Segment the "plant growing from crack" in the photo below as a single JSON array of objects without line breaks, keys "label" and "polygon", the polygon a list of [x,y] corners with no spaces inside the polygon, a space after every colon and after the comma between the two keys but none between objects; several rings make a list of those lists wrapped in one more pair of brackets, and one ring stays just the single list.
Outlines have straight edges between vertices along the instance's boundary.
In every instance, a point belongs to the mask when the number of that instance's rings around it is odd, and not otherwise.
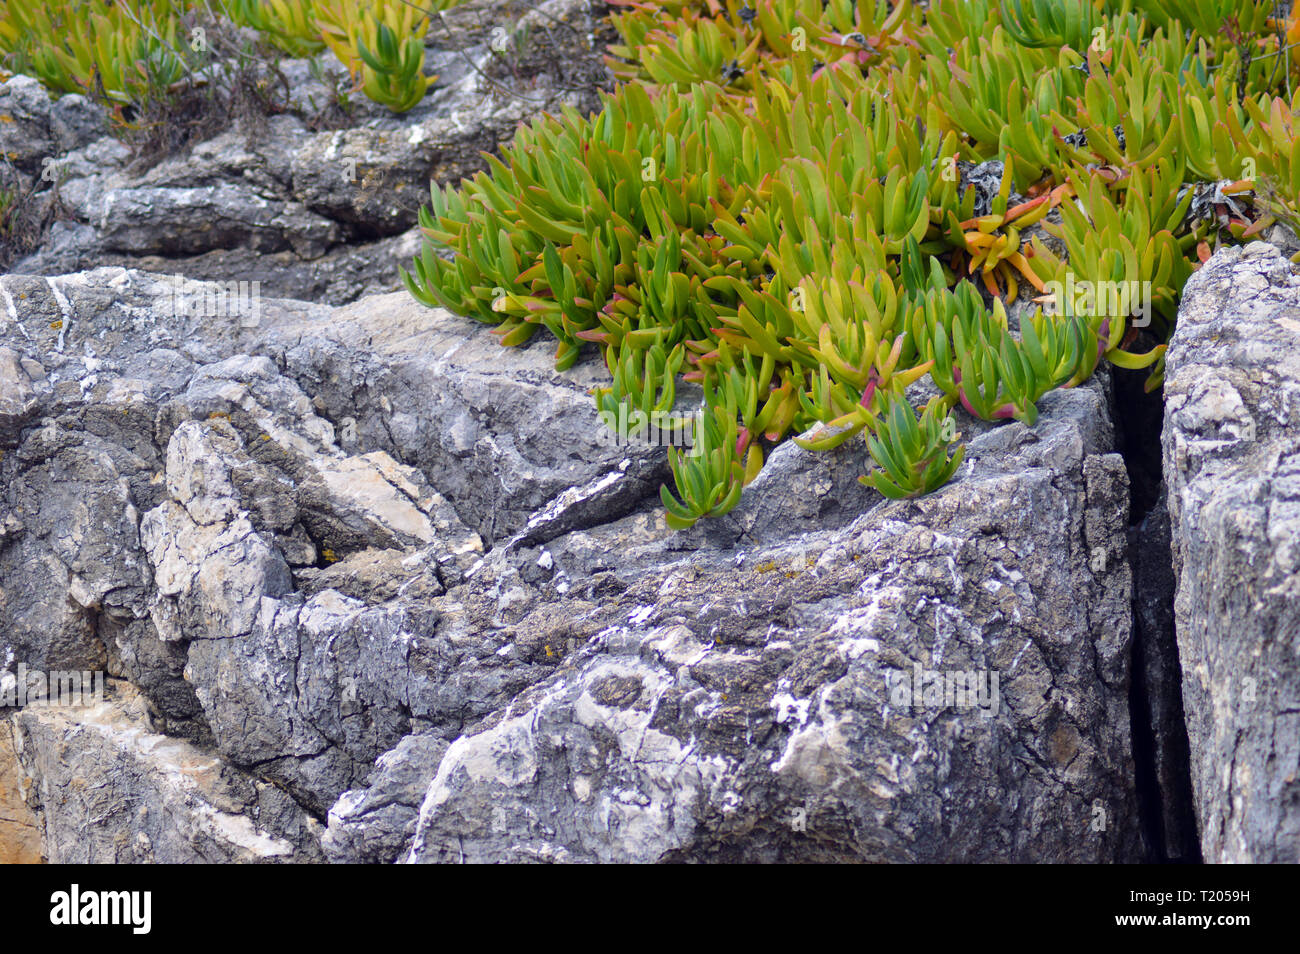
[{"label": "plant growing from crack", "polygon": [[[1043,394],[1086,381],[1101,361],[1150,370],[1149,387],[1159,387],[1180,289],[1213,242],[1242,240],[1295,209],[1300,187],[1291,112],[1281,94],[1295,69],[1268,4],[1249,0],[1233,15],[1175,0],[935,0],[925,9],[909,2],[628,0],[611,17],[624,39],[608,60],[621,83],[592,118],[565,109],[524,126],[486,171],[454,188],[435,185],[420,218],[427,244],[403,278],[415,298],[493,323],[504,344],[523,344],[544,328],[556,341],[556,367],[569,367],[590,344],[602,350],[613,381],[594,393],[600,410],[668,413],[676,406],[679,379],[702,387],[704,413],[694,426],[692,454],[670,451],[674,490],[662,494],[670,525],[681,529],[733,507],[774,446],[789,438],[823,451],[861,434],[877,467],[864,481],[890,497],[926,494],[950,479],[960,465],[954,414],[1034,424]],[[1139,320],[1135,301],[1106,309],[1056,292],[1065,281],[1151,290]],[[922,377],[939,393],[915,404]],[[1143,333],[1157,342],[1134,352]]]}]

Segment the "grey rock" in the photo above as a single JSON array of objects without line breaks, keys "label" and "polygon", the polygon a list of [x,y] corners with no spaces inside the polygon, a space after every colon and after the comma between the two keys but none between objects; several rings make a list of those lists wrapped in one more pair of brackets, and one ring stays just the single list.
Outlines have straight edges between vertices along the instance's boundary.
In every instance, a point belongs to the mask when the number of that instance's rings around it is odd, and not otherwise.
[{"label": "grey rock", "polygon": [[399,597],[422,601],[441,595],[446,589],[437,574],[436,554],[422,549],[413,551],[368,548],[350,554],[326,567],[307,567],[295,575],[298,591],[309,597],[327,589],[363,602],[379,603]]},{"label": "grey rock", "polygon": [[[824,456],[782,447],[731,518],[671,533],[657,503],[664,448],[610,442],[587,391],[605,378],[594,356],[558,374],[549,345],[504,350],[486,328],[390,294],[336,309],[264,298],[256,322],[180,309],[160,276],[109,268],[59,278],[3,277],[0,339],[32,385],[11,428],[16,446],[0,460],[0,491],[15,517],[0,536],[5,646],[14,658],[68,658],[131,680],[151,729],[185,737],[239,777],[279,794],[283,811],[329,821],[324,850],[332,860],[1140,860],[1127,703],[1131,586],[1126,550],[1127,488],[1101,382],[1045,397],[1037,426],[964,424],[970,457],[955,482],[923,501],[888,503],[856,482],[867,466],[860,440]],[[998,707],[902,705],[899,693],[914,668],[998,674]],[[53,798],[42,801],[46,832],[77,829],[77,809]],[[122,782],[152,812],[171,797],[145,772]],[[62,777],[48,762],[23,757],[37,786]]]},{"label": "grey rock", "polygon": [[272,786],[239,773],[207,751],[153,732],[127,691],[124,698],[112,698],[88,707],[29,707],[6,718],[16,729],[18,757],[31,782],[27,798],[41,824],[43,853],[51,863],[272,863],[320,861],[320,824]]},{"label": "grey rock", "polygon": [[50,112],[50,126],[52,137],[60,153],[82,148],[104,135],[106,125],[103,110],[81,94],[66,94],[56,99]]},{"label": "grey rock", "polygon": [[44,374],[39,364],[22,356],[10,348],[0,348],[0,448],[15,446],[18,434],[25,425],[31,423],[37,404],[37,391],[44,383]]},{"label": "grey rock", "polygon": [[309,259],[321,256],[338,238],[337,227],[325,218],[314,215],[296,203],[268,199],[236,186],[224,184],[200,188],[121,188],[107,190],[98,196],[98,201],[84,211],[105,251],[135,254],[160,254],[168,251],[185,254],[240,247],[259,252],[274,252],[291,248],[298,256]]},{"label": "grey rock", "polygon": [[47,92],[37,79],[22,75],[13,75],[0,84],[0,120],[0,155],[21,170],[30,174],[40,174],[45,159],[53,159],[56,148],[50,125],[52,102]]},{"label": "grey rock", "polygon": [[37,864],[43,862],[41,817],[28,805],[27,796],[33,783],[19,762],[15,748],[16,737],[11,720],[4,720],[0,725],[0,864]]},{"label": "grey rock", "polygon": [[[401,287],[397,266],[408,263],[421,246],[414,226],[430,182],[455,182],[484,168],[483,152],[495,153],[520,122],[567,104],[586,113],[598,108],[597,90],[610,84],[601,57],[610,32],[599,23],[605,8],[582,0],[551,0],[536,10],[515,0],[475,0],[436,18],[428,39],[426,69],[439,74],[432,92],[414,109],[400,117],[358,95],[349,114],[325,103],[333,95],[305,61],[290,61],[284,68],[294,112],[241,122],[177,155],[128,163],[124,146],[95,138],[103,129],[98,109],[79,96],[66,96],[52,105],[37,81],[16,76],[0,89],[0,115],[12,113],[16,122],[0,125],[0,145],[28,178],[42,170],[42,160],[72,149],[54,164],[62,180],[58,189],[73,221],[56,223],[44,245],[13,265],[18,274],[59,275],[106,264],[180,273],[196,281],[260,281],[268,295],[340,304]],[[321,70],[342,72],[332,54],[321,55]],[[320,128],[326,112],[343,128]],[[510,32],[493,24],[514,23]]]},{"label": "grey rock", "polygon": [[[1085,452],[1104,436],[1104,398],[1089,387],[1057,396],[1056,410],[1020,439],[1025,457],[986,455],[933,497],[903,504],[877,502],[840,529],[807,532],[750,549],[671,534],[657,515],[639,514],[552,540],[542,550],[553,577],[532,587],[521,619],[510,624],[521,651],[565,656],[563,666],[446,750],[422,806],[408,861],[909,860],[1112,860],[1141,858],[1128,733],[1127,694],[1130,582],[1123,541],[1128,489],[1119,457]],[[998,672],[1001,696],[997,710],[900,704],[915,663],[933,670]],[[507,567],[489,563],[464,587],[511,591],[536,550],[520,550]],[[554,629],[556,611],[585,630],[598,629],[585,641]],[[831,468],[859,469],[848,452],[829,455]],[[802,490],[755,483],[748,490],[779,495]]]},{"label": "grey rock", "polygon": [[1219,252],[1189,281],[1167,358],[1164,452],[1177,589],[1175,611],[1193,782],[1203,855],[1207,862],[1300,862],[1300,668],[1295,663],[1300,644],[1300,342],[1299,275],[1274,246],[1259,243]]},{"label": "grey rock", "polygon": [[[443,310],[424,308],[404,293],[373,298],[338,310],[332,323],[279,326],[269,347],[303,389],[321,399],[330,420],[353,419],[358,442],[382,449],[432,478],[466,524],[489,546],[522,530],[532,516],[568,490],[619,471],[626,459],[654,458],[662,466],[664,450],[645,446],[613,447],[598,426],[588,390],[602,383],[607,372],[595,354],[563,375],[555,372],[552,347],[540,341],[522,349],[503,349],[494,337]],[[648,479],[628,483],[632,495],[658,493]],[[655,465],[636,463],[631,475],[652,473]]]},{"label": "grey rock", "polygon": [[149,709],[149,719],[157,731],[212,747],[214,741],[193,686],[183,676],[188,654],[188,644],[162,640],[151,618],[119,613],[104,613],[97,619],[95,634],[104,644],[107,654],[107,673],[114,678],[126,680],[139,689]]},{"label": "grey rock", "polygon": [[421,805],[449,743],[436,735],[410,735],[377,760],[374,772],[364,788],[345,792],[330,810],[327,829],[321,841],[328,860],[335,863],[391,863],[397,860],[414,835]]},{"label": "grey rock", "polygon": [[[53,172],[61,181],[61,192],[65,200],[75,209],[85,195],[100,188],[103,181],[126,166],[131,158],[130,149],[119,140],[111,136],[102,135],[69,151],[54,163]],[[59,101],[77,99],[76,95],[69,95]]]},{"label": "grey rock", "polygon": [[1279,248],[1288,257],[1300,252],[1300,239],[1290,227],[1283,223],[1276,223],[1269,232],[1268,241]]},{"label": "grey rock", "polygon": [[283,595],[291,590],[290,572],[281,555],[256,531],[244,513],[228,524],[204,526],[195,523],[180,506],[169,502],[147,513],[141,523],[140,534],[154,569],[157,596],[150,612],[162,640],[175,642],[200,638],[220,639],[245,636],[252,631],[263,598]]},{"label": "grey rock", "polygon": [[192,281],[226,282],[232,280],[258,282],[265,294],[287,299],[329,303],[349,302],[368,295],[397,291],[401,286],[397,265],[408,264],[421,247],[418,229],[376,241],[352,242],[335,247],[318,258],[306,263],[290,248],[274,252],[259,252],[246,248],[216,249],[189,256],[175,257],[103,252],[88,263],[82,249],[97,242],[95,230],[89,225],[55,222],[46,245],[40,252],[14,263],[13,272],[27,274],[61,274],[77,271],[88,264],[124,266],[162,274],[181,275]]},{"label": "grey rock", "polygon": [[147,596],[150,579],[146,564],[138,560],[138,513],[132,503],[129,485],[118,466],[129,454],[91,434],[68,431],[51,422],[31,435],[0,467],[5,471],[4,508],[23,525],[0,549],[0,575],[4,576],[6,598],[0,601],[1,644],[7,668],[19,662],[35,667],[103,669],[104,649],[93,637],[96,614],[115,608],[130,613]]},{"label": "grey rock", "polygon": [[839,529],[881,500],[880,495],[856,480],[870,471],[871,459],[864,440],[854,438],[842,445],[842,452],[834,455],[808,451],[789,440],[775,448],[764,463],[764,468],[748,488],[740,503],[716,529],[723,534],[734,527],[749,542],[764,542],[783,538],[813,529]]},{"label": "grey rock", "polygon": [[455,127],[447,120],[432,139],[421,125],[402,132],[364,128],[316,134],[295,155],[293,166],[293,191],[309,210],[358,229],[372,239],[397,234],[413,227],[420,204],[427,200],[427,189],[434,162],[434,143],[451,140]]}]

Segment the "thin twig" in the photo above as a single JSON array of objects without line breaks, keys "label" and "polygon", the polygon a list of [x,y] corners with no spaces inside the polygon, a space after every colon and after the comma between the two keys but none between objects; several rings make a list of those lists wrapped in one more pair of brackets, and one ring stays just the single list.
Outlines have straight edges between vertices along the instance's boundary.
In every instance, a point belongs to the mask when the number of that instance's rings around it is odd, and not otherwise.
[{"label": "thin twig", "polygon": [[[1300,47],[1300,41],[1287,45],[1276,51],[1270,52],[1257,57],[1259,59],[1264,59],[1271,56],[1278,56],[1284,51]],[[1227,63],[1218,63],[1206,67],[1207,72],[1223,67]]]},{"label": "thin twig", "polygon": [[[483,72],[463,50],[455,51],[461,56],[474,72],[494,88],[504,93],[507,97],[517,99],[531,105],[541,106],[547,103],[549,98],[534,99],[518,93],[502,85]],[[449,37],[455,38],[443,15],[443,11],[436,11],[438,20]]]}]

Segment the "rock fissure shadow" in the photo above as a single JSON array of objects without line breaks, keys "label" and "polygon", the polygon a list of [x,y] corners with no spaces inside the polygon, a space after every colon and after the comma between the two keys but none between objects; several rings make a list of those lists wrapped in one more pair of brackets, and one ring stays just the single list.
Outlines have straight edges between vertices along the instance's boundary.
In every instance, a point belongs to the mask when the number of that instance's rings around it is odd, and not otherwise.
[{"label": "rock fissure shadow", "polygon": [[1133,577],[1133,631],[1129,701],[1135,780],[1141,826],[1150,861],[1161,863],[1202,863],[1190,774],[1189,746],[1182,699],[1182,676],[1174,623],[1175,583],[1169,521],[1162,470],[1161,434],[1164,416],[1163,391],[1145,392],[1146,370],[1133,370],[1110,368],[1113,416],[1117,443],[1129,476],[1130,496],[1129,558]]}]

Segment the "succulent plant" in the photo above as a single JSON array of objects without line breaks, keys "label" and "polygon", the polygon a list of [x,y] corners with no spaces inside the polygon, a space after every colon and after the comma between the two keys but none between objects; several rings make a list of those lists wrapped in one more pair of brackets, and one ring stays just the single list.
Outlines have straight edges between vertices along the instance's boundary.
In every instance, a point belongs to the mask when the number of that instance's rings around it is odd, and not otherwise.
[{"label": "succulent plant", "polygon": [[[1148,388],[1158,387],[1181,288],[1215,244],[1247,240],[1275,221],[1300,223],[1300,150],[1294,148],[1300,57],[1285,46],[1300,37],[1300,18],[1278,15],[1271,0],[757,0],[616,0],[612,19],[622,37],[607,59],[619,83],[592,117],[564,108],[524,125],[485,171],[457,185],[434,184],[419,220],[426,244],[402,278],[416,299],[488,322],[504,345],[520,345],[542,333],[556,340],[556,367],[569,368],[587,348],[602,352],[611,380],[592,394],[605,420],[665,423],[675,436],[691,431],[692,450],[669,449],[675,491],[662,491],[669,524],[681,528],[733,508],[773,445],[789,438],[821,451],[861,435],[877,466],[863,481],[892,498],[929,493],[952,476],[961,458],[955,423],[960,414],[1033,423],[1043,394],[1087,380],[1101,360],[1149,371]],[[95,92],[120,105],[155,95],[193,69],[175,31],[189,0],[64,0],[44,6],[0,0],[0,51],[9,67],[30,70],[55,90]],[[401,113],[427,94],[423,41],[432,9],[398,0],[222,0],[218,8],[292,56],[333,49],[369,97]],[[704,392],[699,415],[679,412],[680,381],[696,382]],[[918,414],[908,391],[927,375],[939,392]]]},{"label": "succulent plant", "polygon": [[[822,450],[862,434],[878,466],[868,482],[891,497],[930,492],[954,472],[952,413],[1033,422],[1043,393],[1086,380],[1103,358],[1126,368],[1150,367],[1149,387],[1158,387],[1180,288],[1214,243],[1246,240],[1276,220],[1300,222],[1300,151],[1294,148],[1298,56],[1283,46],[1300,36],[1300,19],[1278,16],[1269,0],[775,0],[617,0],[612,18],[622,37],[608,61],[620,83],[591,118],[568,109],[535,119],[478,175],[458,186],[435,185],[419,219],[427,244],[403,277],[415,298],[489,322],[504,345],[519,345],[543,332],[556,340],[556,365],[567,368],[592,346],[603,351],[611,382],[593,393],[600,412],[692,429],[695,452],[670,454],[677,494],[664,493],[674,527],[727,512],[761,467],[769,447],[790,437]],[[138,102],[185,78],[191,66],[175,32],[189,0],[68,0],[43,6],[0,0],[0,54],[57,90],[99,92],[112,103]],[[218,8],[292,56],[332,48],[368,96],[400,113],[425,96],[423,38],[431,9],[397,0],[222,0]],[[673,417],[680,378],[704,387],[704,414]],[[907,391],[927,374],[941,393],[917,418]],[[1075,296],[1075,288],[1142,288],[1143,299]],[[1004,306],[1032,297],[1032,305],[1012,330]],[[1141,329],[1157,342],[1132,352]]]},{"label": "succulent plant", "polygon": [[723,404],[714,407],[698,419],[694,432],[691,452],[684,452],[675,447],[668,448],[669,459],[679,499],[662,486],[660,492],[668,525],[674,529],[688,529],[701,518],[721,516],[733,508],[739,500],[745,480],[745,471],[740,456],[748,442],[748,435],[741,438],[734,407]]},{"label": "succulent plant", "polygon": [[1003,26],[1011,37],[1021,46],[1029,48],[1058,48],[1066,46],[1079,50],[1087,46],[1093,41],[1094,31],[1103,30],[1104,18],[1100,11],[1101,4],[1085,0],[1001,0],[1000,9]]},{"label": "succulent plant", "polygon": [[1136,0],[1135,6],[1158,24],[1169,30],[1177,25],[1195,32],[1210,43],[1231,42],[1230,38],[1224,36],[1226,25],[1248,37],[1255,37],[1268,31],[1267,24],[1276,6],[1273,0]]},{"label": "succulent plant", "polygon": [[316,16],[316,0],[220,0],[222,12],[234,23],[251,28],[259,32],[267,42],[294,57],[307,57],[319,52],[324,46]]},{"label": "succulent plant", "polygon": [[885,412],[867,439],[868,448],[879,469],[858,480],[876,489],[887,497],[898,499],[916,497],[931,492],[949,481],[963,460],[964,449],[959,446],[950,455],[948,449],[956,437],[955,426],[940,401],[934,400],[927,404],[918,421],[914,411],[905,399],[890,395]]},{"label": "succulent plant", "polygon": [[0,60],[13,69],[31,72],[53,91],[96,93],[113,105],[141,104],[160,97],[194,75],[200,58],[180,30],[183,17],[221,15],[235,24],[255,30],[271,46],[293,57],[310,57],[329,46],[356,76],[358,89],[398,113],[418,103],[436,77],[425,76],[423,38],[428,26],[427,11],[446,9],[461,0],[425,0],[419,5],[402,0],[90,0],[58,0],[41,6],[25,0],[0,0]]},{"label": "succulent plant", "polygon": [[8,24],[0,34],[0,52],[13,62],[14,69],[30,71],[50,89],[63,93],[97,93],[112,104],[125,105],[162,94],[187,77],[190,68],[187,59],[188,47],[177,42],[177,15],[184,5],[178,0],[139,0],[128,6],[105,0],[83,0],[45,5],[7,0],[0,8],[0,20]]},{"label": "succulent plant", "polygon": [[408,111],[422,99],[436,77],[424,75],[424,38],[430,22],[421,7],[401,0],[317,0],[316,20],[323,41],[359,81],[359,86],[369,98],[398,113]]},{"label": "succulent plant", "polygon": [[[1150,368],[1149,387],[1158,387],[1179,292],[1211,241],[1241,240],[1296,207],[1300,186],[1291,112],[1278,96],[1294,71],[1290,58],[1271,75],[1259,64],[1284,31],[1252,0],[1237,21],[1218,0],[1210,17],[1177,0],[934,0],[924,9],[909,2],[822,0],[617,0],[613,21],[623,38],[608,60],[620,83],[591,118],[565,110],[525,125],[487,171],[455,187],[434,186],[421,220],[428,243],[404,278],[415,297],[496,324],[504,344],[520,343],[544,327],[557,339],[557,366],[569,366],[586,346],[603,349],[612,384],[594,391],[602,417],[664,415],[677,400],[677,376],[704,387],[703,412],[693,423],[693,454],[669,451],[676,492],[662,491],[669,525],[680,528],[732,508],[774,444],[789,438],[824,451],[862,434],[878,468],[863,481],[895,498],[930,492],[951,477],[961,458],[953,414],[1034,422],[1042,395],[1086,380],[1103,358],[1126,368]],[[908,390],[927,374],[940,392],[917,416]],[[1093,288],[1141,289],[1141,296],[1075,295]],[[1032,297],[1029,305],[1013,330],[1004,306]],[[1132,352],[1142,329],[1158,343]],[[1234,167],[1252,159],[1259,182]]]},{"label": "succulent plant", "polygon": [[1300,149],[1296,145],[1296,113],[1300,106],[1300,93],[1296,93],[1290,105],[1280,96],[1265,102],[1246,100],[1246,106],[1253,129],[1249,136],[1239,125],[1231,128],[1233,142],[1243,159],[1243,164],[1252,167],[1252,175],[1248,180],[1219,185],[1218,192],[1232,194],[1250,190],[1258,192],[1260,204],[1267,214],[1250,225],[1230,223],[1230,229],[1237,240],[1249,239],[1277,219],[1287,222],[1294,231],[1300,230]]}]

